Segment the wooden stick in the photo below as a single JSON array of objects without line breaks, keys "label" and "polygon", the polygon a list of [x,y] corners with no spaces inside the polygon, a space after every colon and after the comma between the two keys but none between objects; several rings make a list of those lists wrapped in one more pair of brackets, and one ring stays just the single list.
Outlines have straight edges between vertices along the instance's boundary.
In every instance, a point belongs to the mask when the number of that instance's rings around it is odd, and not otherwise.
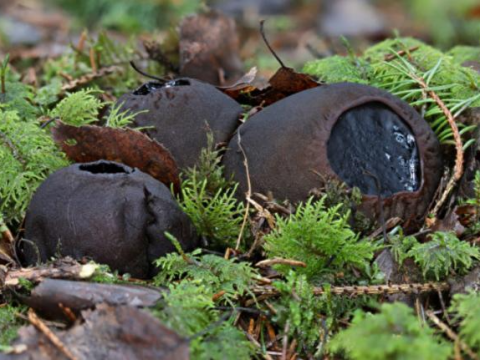
[{"label": "wooden stick", "polygon": [[443,332],[452,340],[459,345],[462,350],[472,359],[477,360],[479,359],[473,350],[464,342],[460,338],[457,334],[444,323],[431,311],[427,311],[427,317]]},{"label": "wooden stick", "polygon": [[56,265],[40,268],[24,268],[8,271],[6,275],[4,284],[0,284],[0,290],[4,287],[11,287],[19,285],[20,279],[22,278],[31,282],[36,283],[46,278],[61,279],[83,280],[92,276],[99,265],[90,264],[82,265],[73,262],[70,264],[62,264],[55,266]]},{"label": "wooden stick", "polygon": [[36,314],[34,310],[30,308],[28,312],[28,319],[33,326],[39,331],[44,334],[53,345],[70,360],[78,360],[70,351],[62,342],[56,334],[51,331],[48,327]]},{"label": "wooden stick", "polygon": [[241,227],[239,235],[236,243],[235,250],[238,250],[240,246],[246,224],[248,220],[248,217],[250,209],[250,201],[252,193],[252,189],[249,170],[248,161],[245,151],[241,143],[241,136],[239,131],[238,133],[238,145],[244,157],[244,164],[246,173],[247,181],[247,185],[248,187],[246,195],[247,203],[244,216]]},{"label": "wooden stick", "polygon": [[306,264],[303,262],[295,260],[278,258],[273,258],[275,259],[267,259],[259,262],[254,266],[263,268],[266,267],[279,264],[283,265],[287,265],[306,268]]},{"label": "wooden stick", "polygon": [[430,90],[428,85],[423,78],[415,74],[411,74],[412,78],[417,81],[422,88],[436,103],[445,115],[452,130],[455,143],[456,153],[454,172],[449,181],[443,193],[437,202],[432,212],[434,220],[429,222],[430,226],[436,222],[436,217],[440,209],[448,197],[448,196],[454,187],[457,181],[459,181],[463,174],[464,170],[464,153],[462,140],[454,116],[445,104],[433,90]]},{"label": "wooden stick", "polygon": [[[389,295],[403,293],[403,294],[416,293],[422,293],[434,291],[446,291],[450,289],[450,285],[446,282],[442,282],[440,283],[423,283],[401,284],[380,285],[362,286],[354,286],[332,287],[330,288],[329,292],[334,295],[346,295],[350,296],[369,295]],[[264,296],[269,297],[277,295],[279,293],[276,288],[269,286],[258,286],[253,289],[254,293]],[[323,287],[315,287],[313,291],[315,295],[322,295],[328,292]]]}]

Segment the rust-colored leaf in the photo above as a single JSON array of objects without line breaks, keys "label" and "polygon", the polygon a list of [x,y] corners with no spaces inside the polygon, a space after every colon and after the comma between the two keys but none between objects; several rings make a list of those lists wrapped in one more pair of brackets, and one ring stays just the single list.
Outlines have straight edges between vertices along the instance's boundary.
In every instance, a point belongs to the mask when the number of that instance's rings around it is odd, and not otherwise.
[{"label": "rust-colored leaf", "polygon": [[305,90],[318,87],[320,84],[308,75],[295,72],[294,69],[286,67],[281,67],[272,77],[269,81],[270,86],[261,91],[253,97],[259,104],[263,102],[265,105],[269,105],[286,97]]},{"label": "rust-colored leaf", "polygon": [[179,172],[175,160],[169,151],[162,145],[139,132],[131,129],[122,129],[94,126],[86,126],[76,127],[65,124],[58,120],[52,130],[53,138],[72,161],[83,163],[95,161],[102,159],[119,162],[131,167],[135,167],[148,174],[168,186],[173,185],[177,192],[180,187]]},{"label": "rust-colored leaf", "polygon": [[[250,73],[253,69],[235,84],[230,87],[219,88],[237,101],[254,106],[267,106],[286,97],[302,91],[320,86],[321,84],[308,75],[296,72],[295,70],[286,66],[274,51],[270,45],[265,35],[263,20],[260,24],[260,31],[266,45],[281,66],[274,75],[270,78],[268,87],[261,89],[251,85],[252,79]],[[250,81],[245,81],[244,78]]]},{"label": "rust-colored leaf", "polygon": [[234,82],[243,75],[243,67],[239,53],[239,39],[236,29],[235,23],[233,19],[217,11],[212,10],[206,13],[192,16],[185,18],[180,26],[180,75],[197,79],[208,82],[215,85],[223,85]]}]

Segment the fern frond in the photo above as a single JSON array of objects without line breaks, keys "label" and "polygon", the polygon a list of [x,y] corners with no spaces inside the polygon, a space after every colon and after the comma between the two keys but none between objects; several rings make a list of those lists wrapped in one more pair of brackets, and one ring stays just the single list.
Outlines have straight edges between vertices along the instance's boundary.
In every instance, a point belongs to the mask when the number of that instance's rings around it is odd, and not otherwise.
[{"label": "fern frond", "polygon": [[454,233],[441,232],[437,232],[431,235],[430,241],[423,243],[415,243],[408,252],[408,256],[412,257],[422,270],[424,276],[434,276],[436,280],[446,277],[451,271],[464,272],[472,267],[474,260],[480,260],[480,252],[478,248],[469,244],[468,242],[460,240],[456,237]]},{"label": "fern frond", "polygon": [[[297,268],[297,272],[304,274],[310,279],[334,272],[349,266],[354,266],[365,270],[377,246],[367,240],[360,241],[358,236],[351,229],[348,223],[350,214],[340,215],[339,210],[341,205],[326,209],[324,205],[325,197],[315,203],[311,197],[305,204],[301,204],[293,215],[286,219],[277,215],[277,228],[265,237],[265,248],[269,257],[287,258],[301,261],[307,264],[306,268]],[[277,265],[278,270],[284,273],[288,273],[289,267],[285,265]]]}]

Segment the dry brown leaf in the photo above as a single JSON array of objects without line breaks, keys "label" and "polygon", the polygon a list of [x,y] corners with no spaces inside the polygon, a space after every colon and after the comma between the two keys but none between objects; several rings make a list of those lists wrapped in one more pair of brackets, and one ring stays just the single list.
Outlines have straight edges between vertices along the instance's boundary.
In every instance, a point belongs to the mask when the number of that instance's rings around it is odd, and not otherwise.
[{"label": "dry brown leaf", "polygon": [[93,126],[86,126],[76,127],[65,124],[58,120],[52,130],[53,138],[72,161],[83,163],[96,161],[101,159],[119,162],[131,167],[135,167],[148,174],[168,186],[173,185],[175,191],[179,191],[180,187],[179,172],[175,160],[169,151],[161,144],[138,131],[130,129],[123,129]]}]

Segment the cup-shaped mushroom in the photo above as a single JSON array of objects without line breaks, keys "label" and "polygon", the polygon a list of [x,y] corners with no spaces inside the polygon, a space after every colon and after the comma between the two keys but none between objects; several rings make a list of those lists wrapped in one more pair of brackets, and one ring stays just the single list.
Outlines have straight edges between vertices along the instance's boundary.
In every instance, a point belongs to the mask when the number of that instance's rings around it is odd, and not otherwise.
[{"label": "cup-shaped mushroom", "polygon": [[187,215],[182,212],[168,188],[163,184],[139,170],[119,163],[101,160],[93,163],[75,164],[59,170],[48,177],[37,190],[27,210],[25,226],[25,241],[21,242],[20,253],[25,265],[32,265],[38,262],[44,262],[56,256],[70,256],[76,259],[88,258],[102,264],[106,264],[122,273],[128,273],[137,278],[147,278],[154,275],[156,268],[151,262],[176,249],[164,233],[168,232],[177,238],[185,251],[193,250],[198,245],[198,239],[193,226]]},{"label": "cup-shaped mushroom", "polygon": [[133,127],[145,127],[145,131],[148,135],[168,148],[175,159],[180,170],[197,165],[202,148],[207,147],[207,133],[213,133],[215,143],[227,142],[231,137],[239,124],[239,117],[242,111],[241,107],[236,101],[224,94],[213,86],[191,78],[182,78],[165,83],[155,82],[148,82],[133,92],[123,95],[118,101],[123,111],[128,110],[134,113],[145,111],[136,115]]},{"label": "cup-shaped mushroom", "polygon": [[442,160],[439,142],[427,122],[410,105],[385,91],[370,86],[348,83],[338,83],[307,90],[289,97],[266,108],[254,116],[239,128],[229,144],[229,148],[223,160],[227,176],[231,176],[240,183],[239,191],[244,194],[249,187],[243,158],[247,158],[251,184],[253,192],[272,193],[275,198],[294,202],[305,201],[313,189],[322,187],[329,178],[343,181],[350,187],[358,187],[364,196],[360,209],[370,218],[378,218],[382,208],[386,217],[400,217],[407,221],[423,217],[437,188],[443,171]]}]

